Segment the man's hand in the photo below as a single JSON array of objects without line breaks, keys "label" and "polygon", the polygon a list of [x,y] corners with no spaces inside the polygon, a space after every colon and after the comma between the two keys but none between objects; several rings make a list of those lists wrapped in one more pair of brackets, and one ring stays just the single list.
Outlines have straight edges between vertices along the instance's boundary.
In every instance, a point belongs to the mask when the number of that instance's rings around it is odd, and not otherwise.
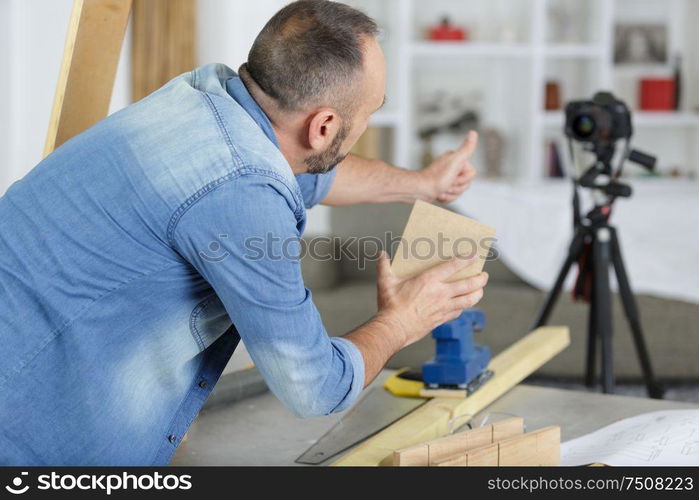
[{"label": "man's hand", "polygon": [[355,344],[363,356],[365,367],[365,386],[369,384],[381,370],[391,356],[401,349],[419,340],[436,327],[459,316],[463,310],[474,306],[483,297],[483,289],[489,279],[487,273],[450,283],[444,283],[448,279],[475,261],[456,258],[436,266],[414,278],[409,279],[396,277],[391,271],[389,258],[383,251],[377,264],[378,278],[378,314],[366,323],[345,335],[344,338]]},{"label": "man's hand", "polygon": [[450,151],[440,156],[428,167],[420,172],[426,191],[428,201],[436,200],[442,203],[448,203],[459,197],[471,184],[477,173],[475,167],[470,163],[470,159],[476,148],[478,140],[478,132],[470,131],[462,144],[456,151]]},{"label": "man's hand", "polygon": [[456,273],[474,263],[475,259],[456,258],[436,266],[416,277],[410,279],[400,278],[392,273],[388,256],[384,251],[377,262],[378,282],[378,316],[396,327],[395,334],[403,334],[402,348],[419,340],[436,327],[459,316],[463,311],[477,304],[483,296],[483,291],[489,276],[485,273],[451,283],[444,282]]}]

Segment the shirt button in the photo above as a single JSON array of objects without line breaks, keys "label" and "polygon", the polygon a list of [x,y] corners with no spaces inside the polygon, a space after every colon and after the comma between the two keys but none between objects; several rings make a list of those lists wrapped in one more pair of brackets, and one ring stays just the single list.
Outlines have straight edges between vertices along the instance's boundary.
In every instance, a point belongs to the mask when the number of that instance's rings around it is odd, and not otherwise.
[{"label": "shirt button", "polygon": [[173,434],[172,434],[168,436],[168,438],[169,442],[174,443],[176,440],[176,436]]},{"label": "shirt button", "polygon": [[203,380],[198,383],[199,387],[203,389],[207,388],[209,384],[208,383],[206,380]]}]

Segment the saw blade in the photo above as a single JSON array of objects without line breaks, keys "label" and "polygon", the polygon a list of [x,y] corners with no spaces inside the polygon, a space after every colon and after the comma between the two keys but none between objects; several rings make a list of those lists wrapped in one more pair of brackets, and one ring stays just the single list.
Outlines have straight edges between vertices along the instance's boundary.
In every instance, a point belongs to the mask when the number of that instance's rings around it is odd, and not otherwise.
[{"label": "saw blade", "polygon": [[397,397],[381,387],[374,387],[346,413],[335,425],[304,453],[296,459],[297,463],[317,465],[377,433],[426,402],[423,398],[415,398]]}]

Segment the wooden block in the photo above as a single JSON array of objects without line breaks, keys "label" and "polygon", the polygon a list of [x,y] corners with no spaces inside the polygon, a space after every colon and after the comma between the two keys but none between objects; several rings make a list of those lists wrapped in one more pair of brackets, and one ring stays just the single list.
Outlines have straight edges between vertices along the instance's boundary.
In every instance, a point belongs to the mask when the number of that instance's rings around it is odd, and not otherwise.
[{"label": "wooden block", "polygon": [[49,126],[44,152],[45,157],[66,141],[107,116],[119,58],[131,8],[131,0],[74,0]]},{"label": "wooden block", "polygon": [[504,440],[499,442],[499,466],[527,466],[558,465],[560,462],[560,427],[554,426],[541,429],[516,437]]},{"label": "wooden block", "polygon": [[482,446],[484,442],[489,444],[492,437],[492,430],[489,425],[485,427],[461,432],[426,442],[410,447],[396,450],[393,455],[393,465],[422,465],[424,466],[433,465],[440,461],[450,458],[473,447],[477,447]]},{"label": "wooden block", "polygon": [[561,438],[560,427],[555,426],[544,429],[537,434],[538,465],[543,466],[556,466],[560,465],[560,450]]},{"label": "wooden block", "polygon": [[538,456],[537,449],[537,438],[536,433],[530,433],[498,442],[499,450],[499,466],[520,466],[537,465],[537,460]]},{"label": "wooden block", "polygon": [[492,424],[493,432],[492,442],[496,442],[516,436],[524,434],[524,419],[519,417],[513,417]]},{"label": "wooden block", "polygon": [[445,467],[460,467],[467,466],[467,453],[462,453],[455,456],[450,459],[435,464],[436,466]]},{"label": "wooden block", "polygon": [[493,426],[489,424],[484,426],[473,429],[468,432],[468,438],[469,440],[467,450],[469,450],[485,446],[493,443]]},{"label": "wooden block", "polygon": [[397,466],[427,466],[429,461],[429,453],[427,444],[423,444],[417,446],[395,451],[393,455],[393,464]]},{"label": "wooden block", "polygon": [[399,277],[413,277],[438,264],[455,256],[478,257],[478,261],[447,280],[453,281],[478,274],[482,271],[491,244],[495,235],[495,229],[453,212],[422,201],[417,201],[413,208],[392,262],[392,270]]},{"label": "wooden block", "polygon": [[[428,446],[430,450],[429,465],[442,465],[443,462],[450,462],[451,459],[460,460],[462,452],[468,452],[471,450],[485,448],[500,440],[523,434],[524,424],[522,418],[514,417],[502,421],[454,434],[453,436],[464,436],[460,442],[452,441],[451,447],[442,445],[436,454],[432,451],[436,444],[442,443],[449,439],[451,436],[428,442]],[[483,452],[483,455],[478,455],[480,461],[481,457],[486,461],[489,452]],[[463,446],[460,449],[458,445]]]},{"label": "wooden block", "polygon": [[392,465],[394,450],[405,448],[443,436],[448,432],[450,419],[466,415],[474,415],[497,399],[569,345],[570,340],[568,327],[542,327],[530,333],[492,359],[489,368],[496,374],[475,393],[464,399],[435,398],[362,443],[338,460],[332,465],[363,466]]},{"label": "wooden block", "polygon": [[427,442],[429,453],[429,458],[428,465],[432,466],[440,462],[452,457],[469,449],[469,443],[474,439],[470,435],[472,431],[465,431]]},{"label": "wooden block", "polygon": [[471,467],[476,466],[498,466],[499,462],[499,447],[498,443],[493,443],[493,444],[478,448],[470,451],[466,453],[467,466]]}]

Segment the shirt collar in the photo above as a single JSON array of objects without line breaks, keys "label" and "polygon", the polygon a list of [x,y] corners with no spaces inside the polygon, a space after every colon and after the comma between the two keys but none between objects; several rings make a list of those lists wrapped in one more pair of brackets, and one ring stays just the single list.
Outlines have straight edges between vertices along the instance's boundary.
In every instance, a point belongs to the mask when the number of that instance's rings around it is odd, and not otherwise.
[{"label": "shirt collar", "polygon": [[279,144],[277,140],[271,123],[268,117],[250,94],[238,75],[227,80],[226,87],[228,93],[251,117],[275,146],[279,149]]}]

